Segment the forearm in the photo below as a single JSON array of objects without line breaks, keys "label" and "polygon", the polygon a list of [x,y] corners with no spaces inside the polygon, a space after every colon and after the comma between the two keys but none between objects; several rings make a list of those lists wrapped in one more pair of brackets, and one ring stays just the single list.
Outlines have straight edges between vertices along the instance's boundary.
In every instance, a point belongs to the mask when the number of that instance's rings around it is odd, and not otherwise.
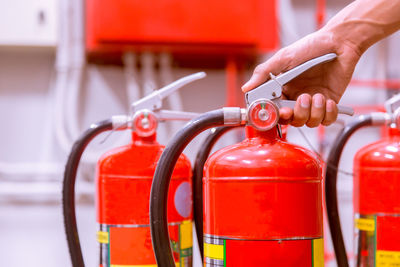
[{"label": "forearm", "polygon": [[335,39],[346,43],[355,47],[361,54],[375,43],[400,29],[400,0],[356,0],[349,5],[332,18],[321,30],[332,33]]}]

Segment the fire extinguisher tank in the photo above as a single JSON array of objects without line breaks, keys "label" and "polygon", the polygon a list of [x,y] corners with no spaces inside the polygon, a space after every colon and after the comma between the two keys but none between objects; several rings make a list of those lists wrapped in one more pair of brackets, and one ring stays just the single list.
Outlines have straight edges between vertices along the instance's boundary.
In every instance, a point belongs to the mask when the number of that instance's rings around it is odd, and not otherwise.
[{"label": "fire extinguisher tank", "polygon": [[206,163],[204,171],[204,244],[205,261],[208,266],[323,266],[322,180],[321,175],[321,163],[313,153],[301,147],[283,141],[278,137],[276,128],[266,131],[260,131],[248,126],[246,130],[246,139],[240,143],[230,146],[218,151],[211,156]]},{"label": "fire extinguisher tank", "polygon": [[[98,163],[97,170],[97,220],[99,224],[98,241],[100,245],[100,266],[152,266],[156,264],[152,248],[149,224],[149,201],[151,185],[157,162],[164,148],[155,140],[155,134],[147,137],[139,137],[136,132],[132,132],[133,143],[111,150],[102,156]],[[192,213],[191,172],[190,161],[182,154],[177,163],[173,173],[168,199],[168,220],[170,236],[173,246],[175,260],[182,266],[192,266],[192,227],[191,223]]]},{"label": "fire extinguisher tank", "polygon": [[355,226],[357,230],[357,266],[388,266],[395,263],[400,264],[400,152],[400,130],[393,128],[389,128],[389,133],[387,137],[363,148],[357,152],[354,161],[354,200]]}]

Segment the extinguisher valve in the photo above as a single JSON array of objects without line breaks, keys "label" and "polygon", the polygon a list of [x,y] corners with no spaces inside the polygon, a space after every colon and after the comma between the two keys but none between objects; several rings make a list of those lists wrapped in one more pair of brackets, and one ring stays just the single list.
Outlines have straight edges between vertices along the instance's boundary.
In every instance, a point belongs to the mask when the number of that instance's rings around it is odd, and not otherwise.
[{"label": "extinguisher valve", "polygon": [[282,93],[282,88],[283,86],[311,68],[320,64],[329,62],[335,59],[338,56],[334,53],[331,53],[312,59],[301,64],[295,67],[288,71],[276,76],[270,73],[270,80],[264,83],[252,90],[246,93],[245,97],[246,103],[248,107],[255,101],[261,98],[264,98],[276,101],[280,100]]},{"label": "extinguisher valve", "polygon": [[[281,99],[283,86],[311,68],[320,64],[329,62],[333,60],[338,56],[334,53],[331,53],[312,59],[301,64],[286,72],[282,73],[277,76],[270,73],[270,78],[271,79],[245,94],[245,100],[249,111],[249,122],[255,127],[260,130],[266,130],[270,129],[276,125],[279,119],[279,108],[285,107],[294,108],[296,102],[294,101]],[[354,114],[354,110],[350,107],[338,105],[338,113],[352,116]]]},{"label": "extinguisher valve", "polygon": [[133,114],[144,109],[152,110],[153,111],[161,109],[162,105],[162,100],[178,90],[189,83],[194,81],[205,77],[207,75],[203,72],[197,72],[199,73],[192,74],[175,81],[158,90],[156,90],[150,94],[135,102],[131,106]]},{"label": "extinguisher valve", "polygon": [[399,111],[400,107],[400,94],[396,94],[385,102],[384,105],[385,108],[387,113],[391,114],[395,114],[398,109]]},{"label": "extinguisher valve", "polygon": [[390,122],[396,124],[392,126],[399,128],[400,128],[400,94],[396,94],[398,95],[394,95],[393,97],[386,101],[384,105],[387,113],[392,117],[392,122]]},{"label": "extinguisher valve", "polygon": [[158,90],[156,90],[150,94],[135,102],[131,105],[133,114],[132,119],[132,128],[140,135],[144,137],[154,134],[157,128],[158,122],[174,120],[180,120],[185,121],[190,120],[200,115],[197,113],[179,111],[161,110],[162,104],[162,100],[178,90],[187,84],[194,81],[205,77],[207,75],[203,72],[199,72],[191,75],[186,76]]}]

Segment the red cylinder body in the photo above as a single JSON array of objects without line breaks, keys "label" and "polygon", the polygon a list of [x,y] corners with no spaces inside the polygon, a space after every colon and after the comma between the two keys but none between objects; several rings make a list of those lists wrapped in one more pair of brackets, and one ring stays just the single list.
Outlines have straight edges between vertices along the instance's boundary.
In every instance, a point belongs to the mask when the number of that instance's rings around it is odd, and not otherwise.
[{"label": "red cylinder body", "polygon": [[[156,266],[151,240],[149,220],[149,201],[151,185],[157,162],[164,148],[155,141],[155,134],[149,137],[140,137],[134,132],[132,132],[133,142],[128,145],[114,149],[103,155],[98,162],[97,171],[97,220],[99,224],[98,239],[100,246],[100,267],[117,266]],[[173,172],[168,198],[168,215],[169,231],[176,261],[181,266],[192,266],[192,203],[191,168],[190,161],[182,153]]]},{"label": "red cylinder body", "polygon": [[321,168],[321,164],[313,153],[301,147],[291,144],[279,139],[275,128],[265,132],[258,131],[251,127],[246,127],[246,139],[240,143],[222,149],[213,154],[205,164],[204,175],[204,255],[207,266],[295,266],[300,267],[323,266],[323,239]]},{"label": "red cylinder body", "polygon": [[400,131],[390,127],[388,136],[381,140],[365,147],[359,150],[356,154],[354,161],[354,189],[353,189],[355,220],[357,252],[357,258],[358,266],[400,266],[400,152]]}]

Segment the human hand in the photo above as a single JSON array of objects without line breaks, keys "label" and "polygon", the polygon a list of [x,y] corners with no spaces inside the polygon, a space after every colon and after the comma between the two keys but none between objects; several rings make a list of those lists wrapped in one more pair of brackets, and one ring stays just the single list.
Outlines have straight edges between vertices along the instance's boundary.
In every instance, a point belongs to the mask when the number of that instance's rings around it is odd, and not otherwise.
[{"label": "human hand", "polygon": [[277,75],[293,68],[309,60],[328,53],[336,53],[338,58],[330,62],[321,64],[314,67],[293,80],[283,87],[282,98],[286,99],[297,100],[294,109],[285,107],[280,109],[280,123],[293,125],[299,127],[305,124],[309,127],[315,127],[320,124],[329,125],[336,120],[338,112],[336,104],[338,103],[351,79],[355,67],[362,53],[355,45],[342,39],[334,34],[330,31],[321,29],[321,30],[309,35],[290,45],[278,51],[275,55],[265,62],[256,67],[251,78],[241,89],[245,92],[251,90],[268,80],[271,73]]}]

